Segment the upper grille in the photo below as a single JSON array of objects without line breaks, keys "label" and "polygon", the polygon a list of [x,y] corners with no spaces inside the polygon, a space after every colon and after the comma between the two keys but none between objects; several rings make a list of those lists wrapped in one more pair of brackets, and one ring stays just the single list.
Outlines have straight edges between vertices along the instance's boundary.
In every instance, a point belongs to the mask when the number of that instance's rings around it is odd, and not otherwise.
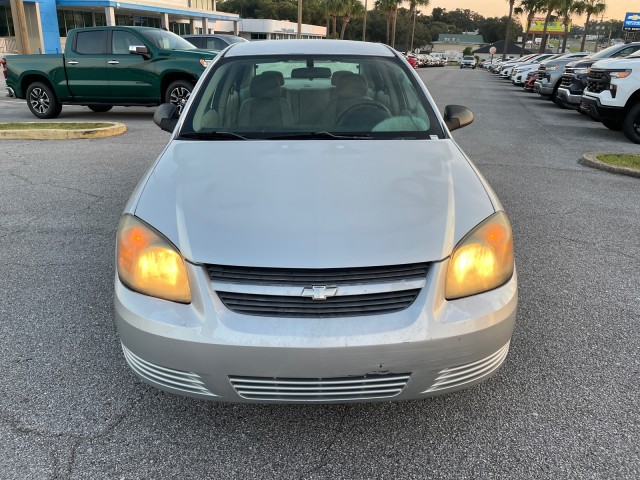
[{"label": "upper grille", "polygon": [[242,398],[256,400],[314,402],[326,402],[344,400],[365,400],[394,397],[400,394],[405,387],[411,374],[389,374],[387,375],[369,375],[354,377],[307,379],[229,376],[229,379],[233,387]]},{"label": "upper grille", "polygon": [[429,263],[416,263],[403,265],[372,267],[319,269],[297,269],[263,268],[211,265],[207,267],[209,276],[212,281],[249,284],[256,285],[297,285],[301,286],[322,285],[336,285],[397,282],[415,278],[426,278]]},{"label": "upper grille", "polygon": [[320,318],[376,315],[396,312],[406,309],[414,302],[425,283],[429,263],[415,263],[402,265],[352,268],[306,269],[259,268],[212,265],[206,267],[214,289],[225,306],[235,312],[249,315],[287,317]]},{"label": "upper grille", "polygon": [[588,76],[586,89],[590,91],[590,92],[599,93],[609,88],[609,76],[605,72],[597,71],[592,70]]},{"label": "upper grille", "polygon": [[561,86],[566,87],[570,87],[573,82],[574,76],[575,78],[574,72],[575,68],[571,67],[566,67],[563,74],[561,78]]}]

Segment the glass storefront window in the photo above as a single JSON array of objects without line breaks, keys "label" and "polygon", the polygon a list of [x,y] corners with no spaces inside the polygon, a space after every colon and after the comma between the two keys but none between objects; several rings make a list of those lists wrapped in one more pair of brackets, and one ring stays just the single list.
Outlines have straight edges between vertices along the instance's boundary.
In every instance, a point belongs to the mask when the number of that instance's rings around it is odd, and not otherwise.
[{"label": "glass storefront window", "polygon": [[11,11],[9,6],[0,6],[0,37],[9,36],[15,36],[15,33],[13,25],[13,21]]}]

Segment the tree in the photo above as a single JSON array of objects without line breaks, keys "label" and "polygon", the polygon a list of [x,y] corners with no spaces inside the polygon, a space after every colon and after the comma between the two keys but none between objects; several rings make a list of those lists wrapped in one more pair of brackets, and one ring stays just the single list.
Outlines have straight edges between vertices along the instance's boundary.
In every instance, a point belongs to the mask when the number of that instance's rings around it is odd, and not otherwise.
[{"label": "tree", "polygon": [[[410,49],[413,50],[413,42],[415,34],[415,22],[417,14],[417,7],[420,6],[426,7],[430,4],[430,0],[409,0],[409,17],[411,21],[412,19],[411,38]],[[409,44],[408,40],[406,43]]]},{"label": "tree", "polygon": [[[395,34],[397,13],[398,3],[402,0],[380,0],[376,3],[379,7],[385,14],[387,18],[387,26],[386,43],[393,48],[395,45]],[[392,27],[392,32],[391,37],[389,33],[390,27]]]},{"label": "tree", "polygon": [[502,60],[504,61],[506,58],[508,50],[510,32],[511,24],[511,20],[513,16],[513,12],[515,0],[507,0],[509,3],[509,12],[507,25],[505,34],[504,45]]},{"label": "tree", "polygon": [[364,13],[364,7],[360,0],[344,0],[344,7],[342,11],[343,15],[341,28],[340,39],[344,39],[345,31],[348,25],[352,18],[362,16]]},{"label": "tree", "polygon": [[337,17],[342,15],[345,9],[346,1],[344,0],[325,0],[325,6],[328,18],[327,19],[327,37],[329,37],[329,17],[331,20],[331,35],[334,39],[338,37],[337,28]]},{"label": "tree", "polygon": [[605,0],[583,0],[581,7],[583,13],[586,13],[585,25],[580,50],[584,51],[585,47],[586,37],[589,26],[591,15],[596,17],[604,12],[606,8]]},{"label": "tree", "polygon": [[581,14],[584,8],[584,4],[577,0],[562,0],[560,5],[558,8],[558,13],[562,19],[565,30],[562,43],[562,53],[565,53],[568,35],[568,26],[571,21],[571,17],[574,13]]},{"label": "tree", "polygon": [[548,25],[554,12],[561,4],[562,0],[547,0],[544,5],[543,9],[546,13],[546,15],[539,52],[540,53],[544,53],[547,47],[548,35],[547,33]]},{"label": "tree", "polygon": [[462,53],[463,53],[463,56],[467,56],[472,55],[472,48],[470,46],[466,46],[468,47],[465,47]]},{"label": "tree", "polygon": [[[524,32],[522,38],[522,52],[524,51],[528,37],[528,33],[531,27],[531,24],[536,14],[541,11],[546,0],[520,0],[520,4],[515,10],[515,14],[522,14],[526,15],[526,22]],[[521,56],[524,54],[521,52]]]}]

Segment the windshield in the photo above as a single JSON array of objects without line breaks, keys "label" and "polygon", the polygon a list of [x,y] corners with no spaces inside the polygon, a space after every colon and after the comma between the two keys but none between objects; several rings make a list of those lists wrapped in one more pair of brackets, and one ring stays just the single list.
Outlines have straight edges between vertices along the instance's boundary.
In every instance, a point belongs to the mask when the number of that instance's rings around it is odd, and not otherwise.
[{"label": "windshield", "polygon": [[330,56],[230,57],[223,59],[208,73],[189,110],[180,133],[181,138],[252,138],[268,139],[306,137],[330,139],[352,137],[360,139],[383,138],[443,138],[444,133],[421,88],[397,58]]},{"label": "windshield", "polygon": [[248,42],[248,40],[238,36],[228,36],[224,38],[231,44],[237,43],[241,43]]},{"label": "windshield", "polygon": [[628,56],[627,58],[639,58],[640,56],[640,50],[637,50],[637,51]]},{"label": "windshield", "polygon": [[594,59],[603,58],[607,58],[612,57],[614,53],[620,49],[620,45],[614,45],[592,55],[588,58]]},{"label": "windshield", "polygon": [[170,50],[192,50],[197,48],[188,41],[173,33],[160,29],[146,29],[139,32],[158,48]]}]

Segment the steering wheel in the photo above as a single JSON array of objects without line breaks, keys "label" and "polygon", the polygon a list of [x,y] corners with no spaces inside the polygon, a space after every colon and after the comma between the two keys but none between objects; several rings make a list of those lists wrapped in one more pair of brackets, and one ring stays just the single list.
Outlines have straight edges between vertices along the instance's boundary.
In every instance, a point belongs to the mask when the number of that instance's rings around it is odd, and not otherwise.
[{"label": "steering wheel", "polygon": [[356,103],[346,108],[342,113],[338,115],[336,122],[337,126],[353,126],[364,127],[369,130],[381,121],[391,117],[389,109],[384,105],[373,100]]}]

